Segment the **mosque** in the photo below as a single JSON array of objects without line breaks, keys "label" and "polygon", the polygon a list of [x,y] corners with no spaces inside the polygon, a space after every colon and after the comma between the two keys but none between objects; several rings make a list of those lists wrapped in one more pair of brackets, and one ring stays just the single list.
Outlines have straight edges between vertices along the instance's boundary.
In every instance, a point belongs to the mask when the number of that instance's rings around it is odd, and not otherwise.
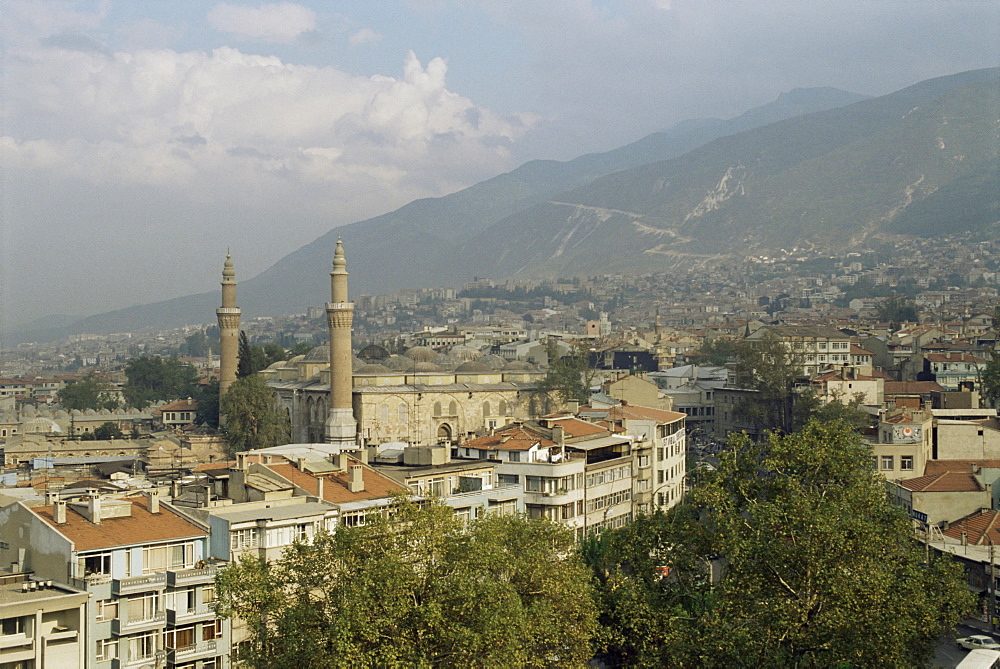
[{"label": "mosque", "polygon": [[[342,241],[338,240],[331,275],[331,301],[326,306],[330,345],[316,347],[308,354],[276,363],[261,372],[291,420],[293,443],[329,443],[349,451],[390,443],[417,445],[457,444],[515,420],[530,418],[533,391],[545,372],[524,361],[509,361],[460,344],[443,354],[425,346],[412,347],[402,355],[390,355],[382,347],[370,346],[353,356],[351,336],[354,304],[349,301],[346,262]],[[235,275],[231,259],[227,257],[222,282],[222,306],[217,310],[221,341],[220,393],[224,391],[236,376],[240,309],[236,306]]]}]

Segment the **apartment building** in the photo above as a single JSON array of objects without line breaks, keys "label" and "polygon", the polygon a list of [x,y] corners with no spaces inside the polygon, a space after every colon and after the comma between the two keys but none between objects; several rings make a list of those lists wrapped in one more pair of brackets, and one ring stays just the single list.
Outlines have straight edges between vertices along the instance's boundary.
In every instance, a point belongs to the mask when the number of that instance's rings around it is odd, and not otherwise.
[{"label": "apartment building", "polygon": [[85,610],[88,599],[87,593],[47,580],[35,580],[29,572],[20,571],[0,572],[0,665],[3,669],[22,667],[28,668],[57,667],[61,669],[83,669],[86,665],[84,634],[86,621]]},{"label": "apartment building", "polygon": [[0,559],[7,563],[19,561],[22,569],[33,571],[36,577],[74,588],[87,594],[84,631],[86,665],[95,669],[181,667],[192,669],[223,669],[229,665],[229,622],[218,619],[213,611],[215,566],[208,556],[208,530],[183,516],[153,492],[147,495],[109,496],[93,491],[77,491],[71,496],[49,495],[46,505],[30,506],[22,501],[0,509]]}]

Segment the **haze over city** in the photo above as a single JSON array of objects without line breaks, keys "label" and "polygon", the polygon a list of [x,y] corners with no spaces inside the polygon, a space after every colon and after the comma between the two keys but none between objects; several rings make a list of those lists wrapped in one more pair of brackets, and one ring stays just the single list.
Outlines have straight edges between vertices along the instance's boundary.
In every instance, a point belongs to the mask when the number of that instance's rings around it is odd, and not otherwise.
[{"label": "haze over city", "polygon": [[77,316],[214,289],[226,249],[231,246],[242,278],[249,278],[330,229],[396,209],[414,199],[448,194],[536,159],[561,159],[611,149],[689,118],[734,116],[796,87],[828,86],[878,96],[927,78],[999,64],[1000,24],[996,2],[709,2],[680,0],[329,3],[59,2],[3,1],[3,124],[0,151],[3,179],[0,331],[58,312]]}]

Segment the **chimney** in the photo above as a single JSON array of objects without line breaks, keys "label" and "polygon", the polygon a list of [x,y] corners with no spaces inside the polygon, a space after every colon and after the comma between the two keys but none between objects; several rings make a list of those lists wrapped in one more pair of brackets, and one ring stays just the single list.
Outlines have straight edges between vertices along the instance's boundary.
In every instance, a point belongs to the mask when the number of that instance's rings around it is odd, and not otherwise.
[{"label": "chimney", "polygon": [[180,483],[177,479],[171,480],[171,496],[172,500],[176,500],[180,495]]},{"label": "chimney", "polygon": [[101,524],[101,500],[99,494],[95,493],[90,496],[88,504],[91,522],[95,524]]},{"label": "chimney", "polygon": [[305,470],[305,463],[306,461],[304,457],[298,457],[296,463],[297,461],[297,467],[300,471],[304,472]]},{"label": "chimney", "polygon": [[321,502],[324,498],[324,481],[325,481],[324,477],[320,476],[321,477],[317,477],[317,496]]},{"label": "chimney", "polygon": [[155,490],[150,493],[148,500],[148,510],[150,513],[157,514],[160,512],[159,503],[159,490]]},{"label": "chimney", "polygon": [[57,499],[53,503],[53,518],[55,523],[60,524],[66,524],[66,513],[67,505],[65,501]]},{"label": "chimney", "polygon": [[359,464],[351,464],[349,467],[349,483],[348,487],[350,492],[353,493],[363,492],[365,488],[363,477],[363,467]]},{"label": "chimney", "polygon": [[564,446],[564,427],[560,424],[557,423],[552,425],[552,440],[560,446]]}]

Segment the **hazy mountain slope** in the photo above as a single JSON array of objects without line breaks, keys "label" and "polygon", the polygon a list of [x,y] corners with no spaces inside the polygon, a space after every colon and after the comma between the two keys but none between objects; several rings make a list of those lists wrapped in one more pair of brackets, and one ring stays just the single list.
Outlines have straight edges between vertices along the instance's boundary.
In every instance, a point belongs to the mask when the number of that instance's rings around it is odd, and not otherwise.
[{"label": "hazy mountain slope", "polygon": [[[269,314],[299,313],[328,299],[328,273],[337,237],[342,235],[348,247],[353,294],[393,292],[402,287],[455,285],[483,272],[464,261],[460,245],[479,236],[504,219],[607,174],[682,155],[717,138],[805,113],[839,107],[867,97],[830,88],[796,89],[769,103],[729,120],[707,119],[689,121],[611,151],[585,155],[570,161],[532,161],[508,173],[444,197],[415,201],[393,212],[333,230],[292,253],[252,280],[240,275],[239,300],[246,317]],[[113,332],[147,327],[164,328],[189,323],[210,322],[219,296],[215,285],[204,293],[105,313],[79,320],[68,327],[54,327],[19,333],[17,338],[48,338],[75,332]],[[238,243],[232,247],[238,262]]]},{"label": "hazy mountain slope", "polygon": [[[739,254],[776,247],[828,245],[833,252],[882,232],[902,232],[888,225],[915,204],[945,187],[937,202],[956,202],[965,189],[952,185],[995,170],[998,145],[995,122],[999,84],[997,69],[930,80],[891,95],[824,112],[802,116],[714,141],[681,157],[609,175],[510,217],[463,246],[460,254],[489,276],[581,274],[602,271],[650,271],[673,266],[680,257],[694,262],[700,254]],[[980,187],[980,209],[991,207],[987,180]]]}]

